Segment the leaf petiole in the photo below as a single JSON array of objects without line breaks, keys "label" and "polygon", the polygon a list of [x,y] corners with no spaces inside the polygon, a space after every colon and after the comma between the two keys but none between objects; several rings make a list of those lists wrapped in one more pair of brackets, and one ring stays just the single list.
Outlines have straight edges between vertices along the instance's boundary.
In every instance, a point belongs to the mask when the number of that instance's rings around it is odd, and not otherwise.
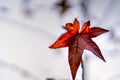
[{"label": "leaf petiole", "polygon": [[84,67],[83,60],[81,64],[82,72],[82,80],[86,80],[84,78],[85,75],[84,70],[85,72]]}]

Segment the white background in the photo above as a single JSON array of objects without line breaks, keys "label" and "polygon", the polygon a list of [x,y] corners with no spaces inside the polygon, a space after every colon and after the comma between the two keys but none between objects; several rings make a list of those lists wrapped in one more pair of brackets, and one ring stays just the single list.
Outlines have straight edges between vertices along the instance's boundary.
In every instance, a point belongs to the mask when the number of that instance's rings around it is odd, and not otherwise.
[{"label": "white background", "polygon": [[[58,1],[56,0],[51,0],[47,1],[43,0],[29,0],[31,1],[28,5],[27,7],[31,9],[31,11],[30,15],[26,15],[23,10],[26,6],[27,5],[22,2],[26,0],[0,0],[0,80],[45,80],[48,78],[53,78],[56,80],[68,80],[72,79],[71,76],[69,68],[67,56],[68,56],[67,48],[55,50],[52,50],[48,48],[61,34],[65,32],[65,30],[61,27],[63,26],[68,22],[73,22],[74,18],[76,18],[80,21],[81,25],[86,21],[89,19],[91,22],[91,26],[97,26],[105,28],[110,30],[110,32],[102,35],[93,39],[98,45],[100,48],[107,62],[106,63],[102,62],[103,61],[99,59],[90,52],[88,51],[84,51],[84,54],[83,59],[86,64],[85,65],[86,71],[85,76],[86,76],[85,80],[120,80],[120,72],[119,68],[120,64],[120,40],[119,42],[120,37],[120,33],[119,29],[120,20],[119,16],[120,12],[120,5],[119,7],[120,1],[118,0],[87,0],[85,1],[87,9],[87,16],[82,10],[82,6],[80,6],[80,3],[82,3],[82,0],[75,0],[71,2],[72,8],[62,16],[61,17],[55,8],[54,4]],[[81,66],[77,74],[77,80],[81,80]]]}]

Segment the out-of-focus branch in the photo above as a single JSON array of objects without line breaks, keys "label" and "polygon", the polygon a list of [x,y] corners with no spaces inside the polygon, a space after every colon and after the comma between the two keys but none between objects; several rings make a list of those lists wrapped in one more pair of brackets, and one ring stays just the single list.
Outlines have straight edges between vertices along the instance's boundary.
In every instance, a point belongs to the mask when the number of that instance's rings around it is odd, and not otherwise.
[{"label": "out-of-focus branch", "polygon": [[83,16],[85,20],[88,19],[89,19],[89,14],[88,10],[89,4],[88,6],[89,1],[87,0],[81,0],[80,4],[80,8],[82,12]]}]

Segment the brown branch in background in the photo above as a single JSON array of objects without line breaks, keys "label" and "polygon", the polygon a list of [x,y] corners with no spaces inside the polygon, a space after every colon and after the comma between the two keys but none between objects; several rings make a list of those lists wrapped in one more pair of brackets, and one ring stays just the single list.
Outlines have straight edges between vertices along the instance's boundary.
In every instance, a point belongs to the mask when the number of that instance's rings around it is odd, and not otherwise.
[{"label": "brown branch in background", "polygon": [[61,0],[61,1],[56,3],[55,6],[55,7],[59,9],[60,13],[63,14],[68,11],[71,7],[71,6],[68,2],[68,0]]}]

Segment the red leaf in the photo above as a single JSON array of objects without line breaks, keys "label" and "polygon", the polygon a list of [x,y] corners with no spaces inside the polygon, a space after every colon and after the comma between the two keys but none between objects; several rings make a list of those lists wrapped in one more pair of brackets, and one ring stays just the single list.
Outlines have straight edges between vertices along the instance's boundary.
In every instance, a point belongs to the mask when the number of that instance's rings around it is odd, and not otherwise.
[{"label": "red leaf", "polygon": [[79,35],[77,35],[73,37],[72,36],[71,41],[73,43],[70,43],[69,48],[69,55],[68,59],[71,71],[73,80],[75,79],[76,73],[81,62],[82,62],[82,58],[83,50],[79,44],[81,44],[79,41]]},{"label": "red leaf", "polygon": [[73,25],[72,23],[68,23],[66,24],[66,28],[68,31],[68,32],[63,34],[63,35],[60,36],[60,38],[58,38],[58,40],[53,44],[48,48],[55,48],[53,49],[57,48],[66,47],[68,46],[70,42],[70,38],[75,35],[76,35],[79,30],[79,21],[78,23],[77,19],[75,19]]},{"label": "red leaf", "polygon": [[50,46],[50,48],[58,48],[67,47],[68,45],[69,49],[69,55],[68,59],[70,67],[73,80],[75,80],[77,69],[78,71],[79,66],[82,61],[82,56],[84,49],[88,50],[92,52],[98,57],[104,61],[105,61],[105,60],[99,48],[95,42],[92,41],[94,40],[90,39],[98,36],[102,34],[103,33],[108,32],[108,30],[102,28],[96,27],[94,27],[90,28],[90,21],[88,21],[84,23],[82,28],[80,32],[79,31],[79,23],[77,19],[75,19],[73,25],[72,23],[68,23],[66,24],[66,28],[68,32],[64,34],[59,38],[58,39],[55,43]]}]

